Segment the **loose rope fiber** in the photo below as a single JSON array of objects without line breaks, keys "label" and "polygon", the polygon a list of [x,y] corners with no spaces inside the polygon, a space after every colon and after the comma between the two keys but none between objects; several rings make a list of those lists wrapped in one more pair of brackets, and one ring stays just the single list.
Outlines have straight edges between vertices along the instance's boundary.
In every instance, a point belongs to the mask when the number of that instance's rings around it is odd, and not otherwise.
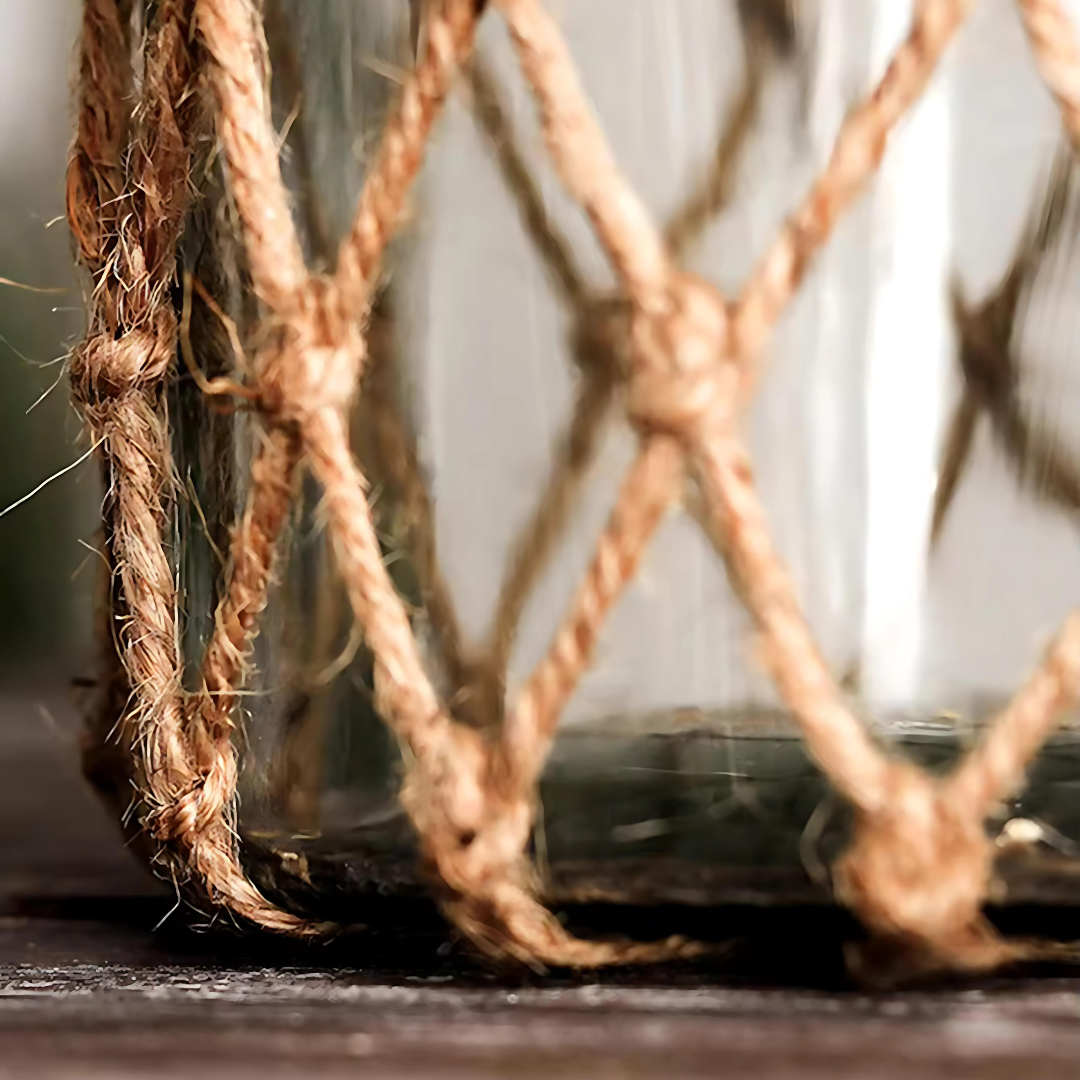
[{"label": "loose rope fiber", "polygon": [[[701,947],[676,938],[650,945],[575,939],[538,901],[527,850],[536,811],[536,787],[562,711],[591,661],[605,618],[636,570],[660,522],[692,478],[700,491],[703,519],[757,628],[771,674],[820,768],[855,810],[855,838],[834,869],[837,896],[913,969],[988,968],[1029,953],[1030,945],[1000,939],[981,914],[993,877],[992,847],[982,824],[997,802],[1012,795],[1080,682],[1080,613],[1069,618],[1038,668],[951,776],[936,778],[883,750],[853,713],[821,657],[772,540],[739,428],[769,336],[835,224],[875,175],[892,130],[920,95],[975,0],[916,0],[911,27],[876,88],[845,120],[828,163],[734,301],[682,269],[607,148],[556,23],[539,0],[495,0],[536,101],[547,149],[569,193],[585,210],[618,278],[618,295],[593,299],[530,198],[527,176],[505,150],[501,165],[574,308],[624,328],[627,349],[596,346],[621,369],[601,374],[594,414],[604,413],[604,379],[616,381],[641,444],[592,559],[547,652],[497,724],[456,721],[428,681],[406,611],[384,566],[362,475],[349,443],[349,420],[365,359],[365,332],[386,244],[398,227],[433,124],[460,68],[469,62],[482,2],[430,0],[424,9],[422,47],[390,116],[333,273],[313,275],[304,263],[279,165],[277,139],[268,114],[262,37],[255,0],[162,0],[147,37],[141,85],[133,72],[130,3],[84,0],[78,129],[68,178],[68,213],[80,258],[94,280],[88,336],[72,363],[72,392],[100,451],[107,480],[106,517],[116,636],[131,692],[119,729],[133,760],[139,826],[157,844],[165,871],[218,906],[268,929],[305,936],[323,928],[274,907],[252,887],[240,866],[235,828],[235,713],[301,464],[318,480],[339,575],[375,662],[375,704],[409,752],[402,796],[443,909],[481,950],[535,964],[583,966],[695,955]],[[207,389],[248,399],[263,430],[252,463],[247,507],[233,527],[227,581],[195,695],[181,691],[175,588],[165,545],[172,472],[164,394],[176,353],[175,246],[190,199],[189,172],[206,145],[211,113],[265,324],[243,386],[216,379]],[[1056,0],[1018,0],[1035,58],[1074,140],[1080,138],[1080,47]],[[479,118],[491,131],[503,124],[482,68],[471,68]],[[707,204],[717,210],[725,187],[715,180]],[[506,649],[496,637],[495,683]],[[541,560],[550,540],[541,537],[530,560]],[[679,218],[678,247],[693,239]],[[518,599],[502,621],[512,628]]]}]

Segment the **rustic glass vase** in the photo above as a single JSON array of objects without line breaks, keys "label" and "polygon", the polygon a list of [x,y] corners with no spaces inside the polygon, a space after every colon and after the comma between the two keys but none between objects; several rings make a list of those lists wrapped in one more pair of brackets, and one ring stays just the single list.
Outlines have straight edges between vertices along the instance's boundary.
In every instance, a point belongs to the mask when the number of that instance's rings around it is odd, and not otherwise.
[{"label": "rustic glass vase", "polygon": [[[922,762],[948,764],[1017,684],[1079,594],[1080,384],[1074,376],[1077,219],[1068,166],[1055,165],[1060,120],[1032,68],[1011,3],[985,2],[889,149],[878,183],[843,222],[780,326],[747,425],[763,499],[822,652],[868,721]],[[532,104],[498,19],[482,22],[477,64],[461,78],[434,136],[372,317],[368,365],[353,432],[394,580],[408,600],[430,672],[459,719],[492,725],[548,642],[588,558],[635,445],[615,377],[620,301],[586,220],[562,190],[543,151]],[[755,659],[749,623],[695,514],[693,490],[667,521],[604,633],[596,663],[571,702],[545,776],[534,850],[548,900],[699,904],[820,900],[846,824]],[[907,3],[834,0],[606,0],[554,5],[612,149],[686,264],[733,294],[826,157],[847,107],[870,85],[907,26]],[[320,893],[415,888],[414,842],[397,797],[399,751],[372,708],[369,657],[355,633],[320,519],[318,488],[309,480],[292,521],[246,692],[240,820],[246,858],[260,885],[293,904],[318,907]],[[267,38],[285,169],[311,265],[331,264],[418,28],[405,0],[266,0]],[[176,523],[186,659],[194,680],[220,588],[228,527],[242,501],[254,425],[243,411],[223,412],[182,369],[173,391],[177,466],[183,485]],[[1026,794],[997,817],[1007,902],[1079,900],[1080,746],[1067,724],[1042,752]],[[220,176],[211,169],[185,235],[182,261],[248,339],[257,317]],[[222,320],[196,296],[189,297],[192,352],[209,375],[231,369],[232,355]],[[1048,236],[1034,227],[1052,202]]]}]

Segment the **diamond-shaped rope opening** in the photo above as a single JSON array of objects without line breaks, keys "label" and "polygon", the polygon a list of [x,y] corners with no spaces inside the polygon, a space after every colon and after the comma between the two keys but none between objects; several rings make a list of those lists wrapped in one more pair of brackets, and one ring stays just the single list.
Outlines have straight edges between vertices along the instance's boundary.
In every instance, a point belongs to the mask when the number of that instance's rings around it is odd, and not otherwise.
[{"label": "diamond-shaped rope opening", "polygon": [[[446,911],[481,948],[534,963],[586,965],[694,954],[698,947],[676,939],[654,945],[587,942],[571,937],[536,899],[526,849],[533,823],[535,787],[563,708],[587,668],[606,615],[632,577],[658,525],[691,474],[699,487],[705,522],[758,629],[772,676],[822,770],[856,810],[856,838],[835,869],[838,894],[876,935],[922,966],[988,967],[1029,950],[997,938],[981,915],[993,866],[982,820],[996,802],[1012,793],[1080,680],[1080,615],[1071,616],[1034,674],[949,778],[935,779],[879,748],[849,708],[814,644],[758,500],[738,423],[770,333],[838,219],[873,177],[894,127],[918,97],[974,0],[916,0],[911,29],[873,93],[843,122],[829,163],[734,300],[676,266],[673,254],[724,201],[722,184],[708,186],[662,236],[620,173],[590,109],[557,25],[538,0],[496,0],[537,103],[547,147],[565,186],[586,212],[618,276],[621,293],[609,303],[594,304],[556,243],[544,255],[592,332],[616,309],[628,345],[624,371],[598,375],[596,412],[619,378],[641,443],[588,570],[550,647],[498,725],[483,729],[453,720],[428,682],[404,607],[384,567],[346,423],[365,357],[363,332],[387,241],[397,225],[429,133],[458,68],[469,60],[480,2],[433,0],[425,6],[424,48],[392,111],[332,277],[309,274],[300,252],[264,99],[264,55],[252,0],[173,0],[156,5],[138,106],[132,109],[130,6],[117,0],[84,0],[79,128],[69,174],[69,214],[82,260],[96,279],[89,337],[73,363],[73,388],[103,457],[110,482],[107,523],[120,651],[132,695],[120,729],[139,789],[139,824],[159,843],[166,871],[230,910],[272,930],[305,934],[322,929],[277,909],[252,888],[240,868],[233,825],[236,771],[232,711],[261,613],[300,458],[320,482],[340,576],[374,659],[377,707],[410,751],[403,796]],[[177,340],[167,289],[175,277],[175,246],[188,200],[187,174],[205,128],[198,83],[205,73],[216,95],[218,133],[255,290],[267,312],[266,334],[241,388],[218,379],[207,390],[242,394],[257,405],[265,431],[253,459],[248,507],[233,529],[228,583],[204,661],[204,690],[187,700],[179,687],[173,587],[162,543],[170,461],[161,396]],[[1017,0],[1038,62],[1074,140],[1080,137],[1080,49],[1057,0]],[[496,684],[531,571],[526,564],[491,649]],[[549,237],[518,167],[503,150],[500,165],[540,240]],[[471,67],[478,120],[490,133],[501,119],[483,68]],[[731,132],[753,108],[753,82]],[[544,559],[543,541],[522,564]],[[552,519],[566,513],[557,493]]]}]

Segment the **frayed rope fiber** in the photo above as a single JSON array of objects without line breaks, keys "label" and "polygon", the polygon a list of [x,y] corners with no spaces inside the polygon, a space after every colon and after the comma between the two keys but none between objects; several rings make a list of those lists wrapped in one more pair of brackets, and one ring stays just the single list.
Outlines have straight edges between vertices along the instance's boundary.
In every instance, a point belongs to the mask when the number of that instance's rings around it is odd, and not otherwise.
[{"label": "frayed rope fiber", "polygon": [[[652,944],[585,941],[570,935],[539,901],[526,852],[535,817],[536,785],[564,706],[589,665],[606,616],[632,578],[660,521],[682,492],[688,471],[698,482],[704,519],[754,620],[772,676],[820,768],[855,810],[855,839],[833,870],[837,894],[879,940],[894,944],[918,969],[986,969],[1026,954],[1029,945],[1000,939],[981,915],[992,877],[992,851],[982,823],[994,805],[1021,787],[1026,767],[1073,699],[1080,676],[1080,614],[1069,617],[1037,670],[951,775],[937,779],[885,752],[851,711],[816,647],[769,532],[739,425],[772,330],[834,226],[875,174],[893,128],[917,100],[975,0],[915,0],[911,28],[875,89],[845,120],[828,163],[734,300],[682,270],[607,147],[556,23],[539,0],[496,0],[536,103],[548,150],[568,191],[585,211],[616,273],[629,344],[620,384],[640,442],[596,551],[548,651],[496,725],[466,724],[452,718],[427,678],[406,611],[383,563],[348,425],[365,360],[365,332],[386,244],[399,224],[431,130],[460,67],[469,64],[481,5],[474,0],[429,0],[423,12],[423,46],[393,108],[333,273],[313,274],[304,263],[279,165],[277,138],[268,115],[262,36],[254,0],[161,0],[146,35],[141,79],[134,74],[130,0],[84,0],[78,93],[78,127],[68,173],[68,215],[80,260],[94,279],[88,332],[71,365],[72,392],[102,459],[114,637],[127,687],[117,728],[137,790],[136,822],[168,875],[225,909],[271,931],[314,936],[325,928],[274,907],[249,882],[239,862],[235,823],[235,712],[301,463],[320,484],[338,570],[375,662],[376,706],[410,753],[402,795],[443,910],[482,951],[531,963],[576,967],[696,955],[702,947],[678,938]],[[175,249],[191,198],[191,169],[214,140],[215,127],[265,328],[243,388],[265,430],[254,451],[247,506],[232,527],[227,584],[203,662],[201,691],[185,694],[180,683],[175,587],[165,548],[172,470],[164,397],[177,349]],[[1057,0],[1018,0],[1033,52],[1073,139],[1080,138],[1080,48]],[[528,196],[527,177],[506,157],[502,166]],[[612,305],[594,304],[597,317],[611,321]],[[485,98],[488,123],[501,122]]]}]

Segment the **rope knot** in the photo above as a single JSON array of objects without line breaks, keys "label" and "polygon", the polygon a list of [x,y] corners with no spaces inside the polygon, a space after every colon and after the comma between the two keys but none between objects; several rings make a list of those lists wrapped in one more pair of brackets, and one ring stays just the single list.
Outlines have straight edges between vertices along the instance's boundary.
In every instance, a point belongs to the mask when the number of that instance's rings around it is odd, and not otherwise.
[{"label": "rope knot", "polygon": [[993,876],[993,853],[979,813],[973,813],[948,782],[926,774],[910,763],[896,762],[887,769],[880,799],[872,810],[856,809],[854,841],[834,867],[834,885],[838,898],[856,912],[865,925],[902,958],[905,967],[935,968],[958,963],[967,968],[991,967],[1001,962],[1005,947],[981,913]]},{"label": "rope knot", "polygon": [[281,326],[264,364],[260,384],[260,401],[264,409],[285,419],[301,422],[304,418],[324,409],[347,410],[356,391],[356,373],[364,354],[364,342],[354,316],[348,311],[334,282],[324,278],[312,278],[301,292],[299,307]]},{"label": "rope knot", "polygon": [[71,384],[74,397],[86,409],[101,408],[133,392],[143,390],[164,379],[173,360],[176,335],[176,319],[170,309],[158,309],[148,322],[115,334],[104,331],[91,335],[74,354],[71,366]]},{"label": "rope knot", "polygon": [[644,432],[669,434],[683,441],[693,441],[698,430],[713,423],[719,414],[731,411],[738,385],[737,368],[728,360],[729,317],[726,302],[710,284],[688,273],[673,277],[667,305],[660,311],[634,310],[631,327],[631,362],[626,399],[627,412],[632,423]]},{"label": "rope knot", "polygon": [[435,725],[424,753],[413,759],[401,798],[421,836],[424,855],[446,890],[459,897],[483,897],[502,883],[520,883],[528,873],[524,854],[534,819],[529,794],[516,790],[508,791],[500,772],[503,759],[478,731],[441,717]]}]

